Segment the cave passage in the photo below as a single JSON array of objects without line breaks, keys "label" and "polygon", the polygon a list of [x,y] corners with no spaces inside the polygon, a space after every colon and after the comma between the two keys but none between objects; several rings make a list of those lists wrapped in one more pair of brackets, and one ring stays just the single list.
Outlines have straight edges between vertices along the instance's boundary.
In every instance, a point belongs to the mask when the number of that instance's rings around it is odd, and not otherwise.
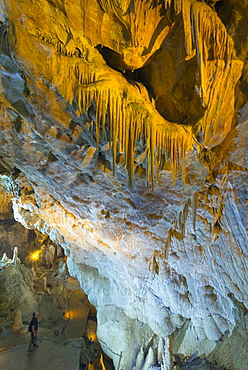
[{"label": "cave passage", "polygon": [[[41,368],[49,368],[52,359],[54,366],[63,369],[74,368],[73,361],[78,363],[78,369],[85,370],[114,370],[112,361],[102,350],[96,334],[97,328],[97,313],[95,307],[90,304],[86,295],[80,287],[78,280],[69,275],[66,263],[66,258],[63,253],[63,249],[55,245],[47,238],[39,236],[30,248],[21,251],[22,261],[18,256],[18,250],[16,246],[13,251],[11,247],[4,246],[4,254],[0,261],[0,280],[1,288],[0,311],[0,335],[1,349],[0,364],[0,368],[10,368],[15,362],[17,357],[22,358],[22,364],[19,369],[24,370],[32,360]],[[33,311],[38,311],[39,326],[38,331],[38,341],[39,348],[29,356],[26,352],[30,335],[27,330]],[[38,239],[42,241],[42,245],[38,246]],[[60,363],[60,356],[63,356],[63,363]],[[13,223],[19,224],[13,219]]]}]

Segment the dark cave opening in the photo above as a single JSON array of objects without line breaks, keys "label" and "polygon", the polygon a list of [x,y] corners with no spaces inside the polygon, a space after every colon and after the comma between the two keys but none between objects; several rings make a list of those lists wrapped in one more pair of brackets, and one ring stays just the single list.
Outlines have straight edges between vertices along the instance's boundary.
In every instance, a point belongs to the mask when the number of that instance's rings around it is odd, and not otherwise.
[{"label": "dark cave opening", "polygon": [[[135,85],[139,88],[139,84],[143,85],[147,91],[150,102],[154,101],[157,112],[168,121],[185,125],[189,124],[193,125],[204,115],[205,111],[200,98],[195,88],[196,79],[197,63],[196,57],[181,63],[176,70],[170,65],[171,55],[166,45],[154,52],[146,62],[143,67],[132,70],[127,65],[124,60],[123,56],[119,53],[103,45],[97,45],[96,48],[102,56],[108,66],[115,71],[120,72],[129,83]],[[165,80],[165,85],[161,85],[161,80]],[[163,69],[159,68],[162,62]],[[168,84],[169,78],[172,82]]]}]

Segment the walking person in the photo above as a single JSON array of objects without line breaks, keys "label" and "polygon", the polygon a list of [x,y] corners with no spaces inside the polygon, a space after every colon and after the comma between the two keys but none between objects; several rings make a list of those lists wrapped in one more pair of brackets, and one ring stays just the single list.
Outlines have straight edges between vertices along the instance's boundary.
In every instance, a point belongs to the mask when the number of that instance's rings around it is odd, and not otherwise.
[{"label": "walking person", "polygon": [[31,332],[31,339],[29,343],[28,350],[28,354],[30,354],[34,351],[32,350],[35,349],[40,346],[37,345],[37,338],[38,324],[38,320],[37,315],[38,317],[38,313],[36,310],[33,314],[32,320],[31,321],[29,325],[28,331]]}]

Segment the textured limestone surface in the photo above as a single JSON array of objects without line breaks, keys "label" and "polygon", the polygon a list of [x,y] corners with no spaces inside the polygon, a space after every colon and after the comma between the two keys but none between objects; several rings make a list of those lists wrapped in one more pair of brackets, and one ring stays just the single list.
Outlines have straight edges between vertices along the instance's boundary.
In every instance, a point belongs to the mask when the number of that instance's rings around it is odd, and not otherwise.
[{"label": "textured limestone surface", "polygon": [[33,285],[34,285],[33,281],[35,277],[30,269],[22,265],[14,265],[10,263],[0,268],[0,284],[1,288],[0,301],[0,316],[1,322],[3,321],[7,322],[13,320],[17,306],[22,315],[29,313],[36,305],[37,301],[35,294]]},{"label": "textured limestone surface", "polygon": [[0,53],[0,169],[5,197],[10,194],[15,219],[30,229],[36,229],[64,248],[70,273],[78,278],[91,303],[97,308],[99,341],[116,366],[125,370],[145,370],[154,365],[169,366],[170,352],[188,355],[207,356],[228,369],[247,369],[247,346],[236,348],[241,338],[247,344],[247,253],[247,198],[248,122],[247,26],[248,2],[229,0],[224,1],[168,0],[155,1],[65,0],[0,0],[1,41]]},{"label": "textured limestone surface", "polygon": [[11,180],[4,175],[0,179],[0,260],[5,252],[9,259],[13,254],[14,248],[17,247],[18,249],[18,256],[23,262],[28,255],[28,254],[40,248],[38,233],[36,233],[32,230],[24,228],[21,224],[15,221],[13,213],[12,204],[12,196],[13,198]]}]

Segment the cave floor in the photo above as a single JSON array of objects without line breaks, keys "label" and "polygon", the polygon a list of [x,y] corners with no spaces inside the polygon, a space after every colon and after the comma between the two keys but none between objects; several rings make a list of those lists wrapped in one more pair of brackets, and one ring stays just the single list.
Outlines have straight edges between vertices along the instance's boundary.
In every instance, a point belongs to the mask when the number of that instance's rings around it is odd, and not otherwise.
[{"label": "cave floor", "polygon": [[[30,336],[28,330],[28,326],[31,316],[25,321],[22,329],[18,332],[12,332],[11,325],[4,327],[0,335],[0,369],[9,370],[48,370],[56,368],[63,370],[73,370],[79,369],[79,363],[81,357],[81,369],[86,368],[82,363],[82,338],[87,337],[93,343],[97,341],[95,332],[96,328],[96,323],[88,318],[92,317],[91,309],[95,309],[89,303],[85,294],[81,289],[76,279],[69,278],[63,288],[63,294],[59,295],[55,294],[44,293],[39,296],[38,311],[39,327],[37,344],[40,346],[29,355],[27,352]],[[95,370],[101,370],[102,366],[97,363],[94,367],[89,367]],[[106,365],[106,370],[114,368],[110,365]]]}]

